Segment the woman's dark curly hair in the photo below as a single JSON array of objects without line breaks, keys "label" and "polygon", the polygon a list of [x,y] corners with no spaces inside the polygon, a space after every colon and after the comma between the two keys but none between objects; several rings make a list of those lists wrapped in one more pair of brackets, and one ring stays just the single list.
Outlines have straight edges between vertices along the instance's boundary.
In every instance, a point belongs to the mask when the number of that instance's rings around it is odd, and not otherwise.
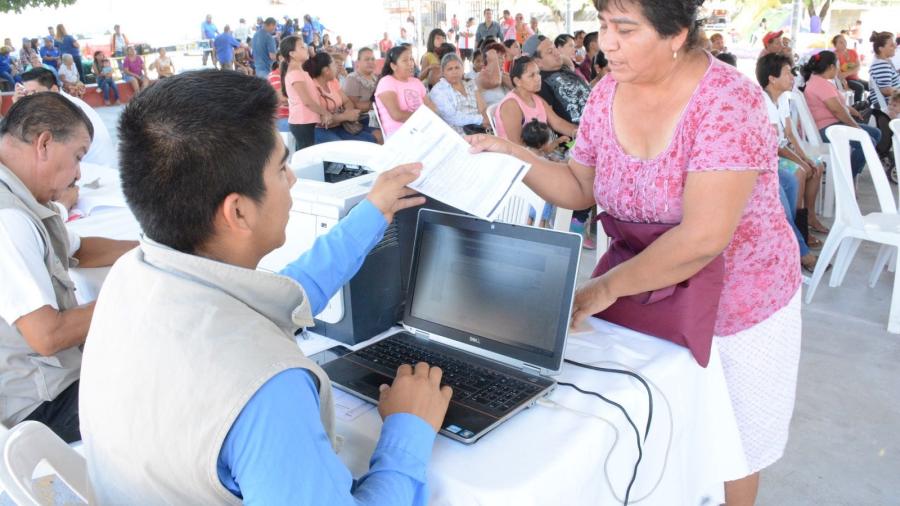
[{"label": "woman's dark curly hair", "polygon": [[704,0],[592,0],[599,13],[605,11],[612,5],[620,9],[624,10],[627,4],[639,6],[643,14],[657,32],[664,37],[671,37],[677,35],[684,29],[688,29],[688,35],[685,44],[685,49],[692,49],[698,46],[701,23],[698,19],[699,9]]}]

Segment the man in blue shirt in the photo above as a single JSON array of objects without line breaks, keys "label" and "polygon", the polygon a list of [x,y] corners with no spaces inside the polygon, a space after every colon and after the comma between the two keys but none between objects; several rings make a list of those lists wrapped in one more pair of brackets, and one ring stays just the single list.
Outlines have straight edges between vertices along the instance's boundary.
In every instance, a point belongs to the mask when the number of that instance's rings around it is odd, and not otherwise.
[{"label": "man in blue shirt", "polygon": [[241,43],[233,36],[229,25],[225,25],[222,33],[215,38],[214,43],[214,49],[219,65],[222,70],[234,70],[234,49],[240,47]]},{"label": "man in blue shirt", "polygon": [[[283,243],[291,204],[290,187],[296,182],[273,120],[279,99],[269,83],[234,72],[190,71],[161,81],[132,100],[120,119],[121,156],[135,161],[122,171],[123,191],[146,236],[139,249],[110,273],[102,300],[83,368],[83,436],[97,500],[113,503],[221,503],[227,494],[250,504],[427,504],[426,475],[434,437],[443,420],[452,391],[440,385],[441,371],[422,363],[402,366],[392,386],[383,386],[379,411],[385,422],[367,474],[355,481],[332,449],[328,420],[330,389],[324,372],[299,354],[284,325],[310,319],[357,270],[396,212],[425,202],[406,186],[421,174],[420,164],[403,165],[378,176],[367,198],[282,272],[304,288],[305,297],[291,280],[254,270],[260,259]],[[122,345],[143,349],[140,360],[122,369],[111,359]],[[122,439],[149,432],[165,444],[122,444]],[[234,406],[232,399],[248,385],[260,385],[245,402]],[[268,291],[256,293],[261,285],[290,299],[280,304]],[[187,295],[196,302],[171,304]],[[279,366],[306,360],[308,366]],[[234,420],[224,429],[217,420]]]},{"label": "man in blue shirt", "polygon": [[205,40],[209,44],[209,49],[204,49],[202,60],[203,66],[206,66],[208,58],[212,53],[213,59],[213,65],[215,68],[215,57],[213,45],[215,39],[219,32],[215,24],[212,23],[212,16],[208,14],[202,24],[201,22],[201,40]]},{"label": "man in blue shirt", "polygon": [[54,44],[54,40],[52,39],[44,38],[44,47],[41,47],[39,52],[43,63],[52,67],[56,70],[58,70],[60,57],[61,55],[60,51]]},{"label": "man in blue shirt", "polygon": [[274,37],[277,22],[274,18],[268,17],[264,23],[262,29],[256,31],[252,39],[251,46],[256,74],[259,77],[266,79],[271,69],[276,57],[276,43]]},{"label": "man in blue shirt", "polygon": [[310,46],[313,41],[314,35],[316,32],[315,26],[311,17],[308,13],[304,17],[304,24],[301,31],[302,35],[305,45]]}]

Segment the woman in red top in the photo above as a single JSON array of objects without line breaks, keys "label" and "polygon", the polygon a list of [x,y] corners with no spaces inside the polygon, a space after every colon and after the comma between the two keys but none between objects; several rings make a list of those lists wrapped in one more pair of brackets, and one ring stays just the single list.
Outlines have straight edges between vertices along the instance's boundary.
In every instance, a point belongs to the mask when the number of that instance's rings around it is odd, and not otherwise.
[{"label": "woman in red top", "polygon": [[858,102],[862,100],[863,92],[868,89],[868,83],[860,79],[858,73],[860,66],[860,60],[856,51],[848,48],[846,38],[839,34],[832,39],[832,44],[839,62],[839,78],[843,80],[845,87],[853,90],[854,94],[854,102]]}]

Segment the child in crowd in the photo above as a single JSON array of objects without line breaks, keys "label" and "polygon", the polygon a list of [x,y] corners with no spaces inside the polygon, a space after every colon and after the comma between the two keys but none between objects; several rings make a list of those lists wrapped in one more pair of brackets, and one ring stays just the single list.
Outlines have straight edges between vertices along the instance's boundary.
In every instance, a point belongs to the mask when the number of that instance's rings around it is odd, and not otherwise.
[{"label": "child in crowd", "polygon": [[535,118],[523,126],[521,137],[524,144],[537,155],[556,161],[565,161],[565,154],[560,150],[560,146],[566,144],[571,140],[566,136],[559,136],[554,139],[553,131],[548,124],[539,121]]},{"label": "child in crowd", "polygon": [[[566,155],[560,150],[560,146],[570,141],[568,136],[559,136],[554,139],[553,131],[547,123],[541,122],[535,118],[523,126],[521,134],[521,138],[526,147],[537,155],[559,162],[565,161]],[[542,213],[540,226],[544,228],[548,228],[553,210],[553,206],[549,204],[545,204]],[[536,215],[536,211],[532,209],[529,214],[529,218],[533,224]]]},{"label": "child in crowd", "polygon": [[900,119],[900,93],[894,93],[890,98],[888,106],[888,116],[892,119]]}]

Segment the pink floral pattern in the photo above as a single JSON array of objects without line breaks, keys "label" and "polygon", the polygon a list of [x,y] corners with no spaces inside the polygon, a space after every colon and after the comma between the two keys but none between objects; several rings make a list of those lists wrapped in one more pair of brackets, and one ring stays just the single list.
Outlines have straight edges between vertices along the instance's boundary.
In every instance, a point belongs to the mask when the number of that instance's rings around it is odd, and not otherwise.
[{"label": "pink floral pattern", "polygon": [[750,199],[730,244],[724,252],[726,265],[725,282],[717,316],[716,335],[727,336],[748,328],[766,319],[789,302],[800,283],[798,246],[780,204],[777,170],[777,137],[768,122],[765,104],[760,88],[733,68],[711,58],[710,67],[695,91],[668,147],[653,160],[642,160],[624,153],[612,128],[612,102],[617,83],[611,75],[597,84],[588,101],[572,155],[579,163],[596,168],[594,196],[601,207],[616,218],[633,222],[680,223],[683,214],[682,201],[686,177],[689,172],[717,170],[756,170],[760,173]]}]

